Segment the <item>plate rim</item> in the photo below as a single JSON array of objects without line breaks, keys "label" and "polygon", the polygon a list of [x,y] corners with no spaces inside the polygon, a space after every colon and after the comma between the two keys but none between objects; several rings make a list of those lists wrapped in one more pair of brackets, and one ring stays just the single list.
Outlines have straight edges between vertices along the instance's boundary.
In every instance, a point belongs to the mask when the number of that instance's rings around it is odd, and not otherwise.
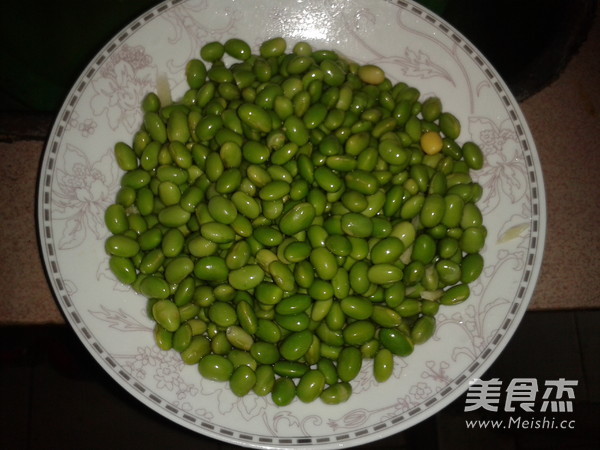
[{"label": "plate rim", "polygon": [[[350,447],[374,441],[403,431],[445,408],[467,390],[465,379],[481,376],[501,354],[519,326],[532,298],[542,265],[546,238],[547,216],[543,172],[533,137],[518,102],[495,68],[471,42],[450,24],[435,13],[411,0],[380,0],[408,10],[424,19],[450,37],[475,61],[502,100],[519,132],[519,146],[527,158],[528,180],[528,189],[531,194],[533,230],[529,239],[536,242],[528,247],[526,265],[531,269],[523,270],[519,293],[513,300],[504,322],[503,333],[498,332],[477,358],[442,390],[445,394],[436,394],[398,416],[383,422],[391,425],[377,424],[355,430],[329,434],[327,440],[303,436],[295,437],[261,437],[257,435],[248,439],[248,434],[221,426],[201,422],[192,418],[183,411],[171,405],[154,392],[149,392],[121,368],[116,370],[119,365],[84,326],[71,301],[65,293],[57,262],[51,258],[57,255],[47,241],[53,237],[46,224],[51,222],[51,207],[44,208],[48,203],[47,197],[52,185],[52,155],[56,156],[65,132],[64,124],[77,103],[87,84],[106,58],[142,24],[158,17],[167,10],[189,1],[187,0],[166,0],[147,10],[121,29],[96,53],[74,83],[59,110],[44,148],[37,181],[36,222],[39,246],[44,264],[44,270],[54,298],[62,314],[88,351],[99,364],[118,384],[132,395],[136,401],[140,401],[166,418],[198,433],[237,445],[272,449],[279,448],[313,448]],[[394,425],[405,421],[403,416],[409,416],[410,420],[425,415],[415,423],[404,427]],[[514,302],[518,296],[521,302]]]}]

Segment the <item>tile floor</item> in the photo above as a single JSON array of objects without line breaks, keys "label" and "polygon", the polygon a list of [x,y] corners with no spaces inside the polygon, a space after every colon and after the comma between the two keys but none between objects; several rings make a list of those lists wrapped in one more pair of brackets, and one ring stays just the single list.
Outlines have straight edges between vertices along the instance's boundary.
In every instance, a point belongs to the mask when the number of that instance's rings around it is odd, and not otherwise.
[{"label": "tile floor", "polygon": [[[237,447],[198,435],[163,418],[137,401],[104,373],[67,326],[40,326],[36,327],[0,327],[0,449],[119,449],[132,448],[159,449],[180,447],[222,450]],[[598,330],[600,311],[577,311],[573,312],[529,312],[505,351],[487,372],[483,379],[499,378],[506,381],[517,377],[537,379],[541,385],[546,380],[561,378],[578,381],[572,413],[555,413],[557,422],[562,419],[574,420],[574,430],[502,430],[466,429],[465,420],[509,418],[500,413],[464,412],[465,395],[441,412],[411,429],[363,447],[370,449],[414,449],[419,448],[444,450],[465,449],[552,449],[583,450],[600,448],[600,434],[597,427],[600,413],[600,337]]]}]

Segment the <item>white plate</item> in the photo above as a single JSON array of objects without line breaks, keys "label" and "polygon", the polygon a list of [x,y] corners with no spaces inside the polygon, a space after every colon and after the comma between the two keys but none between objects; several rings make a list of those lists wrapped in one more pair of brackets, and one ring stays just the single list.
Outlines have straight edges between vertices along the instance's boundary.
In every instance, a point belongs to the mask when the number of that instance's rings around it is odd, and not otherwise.
[{"label": "white plate", "polygon": [[[469,380],[480,377],[505,347],[527,308],[540,269],[545,235],[545,203],[541,169],[532,137],[518,105],[501,78],[477,49],[442,19],[414,3],[365,0],[194,0],[164,2],[134,21],[104,47],[83,72],[66,99],[49,138],[40,173],[38,217],[42,252],[51,284],[63,313],[96,361],[133,396],[168,419],[203,434],[243,446],[274,448],[319,448],[348,447],[379,439],[413,426],[446,406],[467,390]],[[202,380],[195,367],[183,366],[177,353],[157,350],[153,342],[151,321],[145,316],[145,300],[114,280],[102,245],[108,235],[102,220],[105,208],[114,201],[121,174],[113,158],[113,144],[120,140],[129,142],[141,123],[140,101],[148,91],[155,91],[157,75],[166,73],[176,100],[185,90],[184,66],[207,41],[241,37],[254,46],[271,37],[284,36],[290,44],[303,39],[322,49],[332,48],[359,62],[379,64],[393,81],[404,81],[420,90],[423,96],[439,95],[445,108],[455,114],[464,126],[459,141],[474,140],[482,145],[487,165],[475,174],[485,193],[479,204],[489,233],[483,254],[486,262],[482,278],[472,285],[472,297],[462,305],[440,308],[436,336],[405,359],[397,359],[392,379],[379,385],[373,379],[369,360],[353,384],[354,393],[348,403],[328,407],[319,401],[306,405],[296,400],[288,407],[276,407],[269,399],[250,395],[238,400],[224,384]]]}]

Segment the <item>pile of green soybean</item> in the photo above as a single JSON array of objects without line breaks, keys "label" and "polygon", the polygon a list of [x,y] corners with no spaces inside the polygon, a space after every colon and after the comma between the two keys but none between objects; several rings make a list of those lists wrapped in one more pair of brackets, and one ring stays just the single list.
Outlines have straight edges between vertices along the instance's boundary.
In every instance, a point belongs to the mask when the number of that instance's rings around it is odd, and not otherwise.
[{"label": "pile of green soybean", "polygon": [[319,398],[328,405],[346,401],[365,359],[373,359],[373,378],[380,383],[392,376],[395,357],[405,357],[434,334],[437,309],[465,301],[470,295],[469,285],[481,275],[486,229],[476,203],[483,191],[470,174],[483,166],[483,154],[475,142],[457,143],[461,126],[456,117],[443,109],[438,97],[422,99],[419,91],[403,82],[392,83],[380,67],[350,62],[331,50],[316,50],[303,41],[288,51],[285,39],[277,37],[262,43],[256,55],[242,39],[206,43],[200,50],[200,58],[189,61],[185,72],[189,88],[178,102],[168,104],[155,93],[148,94],[142,102],[143,124],[130,143],[118,142],[114,149],[117,163],[124,172],[115,202],[106,210],[105,221],[111,234],[104,245],[115,277],[147,298],[149,316],[155,321],[154,340],[162,350],[176,349],[185,364],[196,365],[202,378],[228,382],[234,395],[269,395],[277,406],[287,405],[296,397],[307,403]]}]

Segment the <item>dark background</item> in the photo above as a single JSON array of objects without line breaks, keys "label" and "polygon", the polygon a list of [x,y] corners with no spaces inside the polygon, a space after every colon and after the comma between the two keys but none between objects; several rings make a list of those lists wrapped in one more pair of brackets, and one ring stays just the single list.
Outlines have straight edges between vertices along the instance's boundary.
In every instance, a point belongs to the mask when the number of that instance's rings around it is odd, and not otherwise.
[{"label": "dark background", "polygon": [[[0,449],[6,449],[171,448],[229,449],[235,447],[199,435],[170,422],[137,401],[99,368],[69,327],[53,326],[0,326]],[[600,445],[597,421],[600,416],[600,339],[598,331],[600,311],[528,312],[509,345],[483,378],[500,378],[505,384],[514,378],[536,378],[540,386],[547,380],[562,378],[579,381],[572,413],[556,413],[558,419],[575,420],[575,430],[499,431],[466,428],[465,421],[480,418],[502,419],[502,414],[486,415],[479,411],[464,413],[464,396],[439,413],[411,429],[364,447],[387,449],[598,449]],[[54,2],[19,0],[4,6],[0,19],[0,139],[26,138],[45,140],[51,124],[71,86],[92,57],[115,33],[157,2],[153,0],[98,0],[92,3],[79,0],[58,0]],[[493,64],[520,102],[534,94],[556,79],[587,36],[597,3],[593,0],[558,1],[498,0],[421,0],[423,4],[440,14],[475,44]],[[37,120],[41,127],[19,126],[21,117]]]},{"label": "dark background", "polygon": [[[61,0],[50,2],[35,0],[18,0],[4,6],[0,19],[0,59],[2,66],[0,73],[0,111],[27,111],[56,112],[80,73],[101,47],[128,23],[159,2],[155,0],[99,0],[92,2],[77,0]],[[519,101],[531,95],[556,78],[585,37],[594,15],[597,1],[593,0],[423,0],[419,1],[439,14],[475,44],[498,70]]]}]

